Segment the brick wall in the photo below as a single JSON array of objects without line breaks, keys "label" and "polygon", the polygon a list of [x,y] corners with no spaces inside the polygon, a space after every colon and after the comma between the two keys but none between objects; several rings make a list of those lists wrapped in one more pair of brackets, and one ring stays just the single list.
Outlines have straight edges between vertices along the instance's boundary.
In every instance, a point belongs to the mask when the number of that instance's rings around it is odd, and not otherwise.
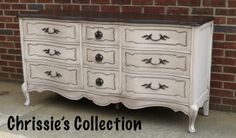
[{"label": "brick wall", "polygon": [[118,12],[126,12],[145,13],[168,14],[200,15],[205,16],[215,16],[215,28],[213,50],[213,64],[212,71],[210,107],[213,109],[229,111],[236,111],[236,0],[0,0],[0,78],[16,80],[22,80],[22,68],[20,46],[18,19],[15,17],[16,13],[34,10],[49,9],[61,9],[65,10],[70,9],[76,10],[91,11]]}]

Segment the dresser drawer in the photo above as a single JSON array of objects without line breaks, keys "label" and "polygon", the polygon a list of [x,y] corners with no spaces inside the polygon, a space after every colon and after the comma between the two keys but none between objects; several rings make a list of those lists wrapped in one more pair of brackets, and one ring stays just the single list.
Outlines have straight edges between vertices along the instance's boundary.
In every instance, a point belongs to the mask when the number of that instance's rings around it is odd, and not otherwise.
[{"label": "dresser drawer", "polygon": [[122,36],[126,38],[121,39],[124,46],[132,46],[151,47],[168,49],[172,49],[190,51],[191,41],[191,29],[182,28],[170,27],[137,27],[127,26],[122,28],[122,32],[123,32]]},{"label": "dresser drawer", "polygon": [[92,47],[88,47],[84,46],[83,49],[83,56],[84,64],[89,66],[108,67],[118,67],[119,65],[119,54],[118,49],[114,48],[106,48]]},{"label": "dresser drawer", "polygon": [[63,65],[53,65],[49,63],[34,63],[28,62],[27,65],[27,78],[29,83],[41,83],[45,85],[52,84],[56,87],[68,88],[68,89],[76,87],[76,88],[79,87],[81,82],[80,81],[81,77],[80,76],[80,72],[79,68]]},{"label": "dresser drawer", "polygon": [[118,76],[119,78],[118,72],[113,71],[109,71],[99,70],[89,69],[85,68],[84,71],[84,79],[85,89],[93,91],[98,91],[102,93],[119,93],[118,90]]},{"label": "dresser drawer", "polygon": [[79,46],[67,45],[63,45],[54,43],[50,43],[32,42],[24,42],[25,53],[26,57],[27,60],[38,59],[45,61],[50,61],[68,63],[74,63],[72,64],[78,63],[76,64],[80,63],[80,51]]},{"label": "dresser drawer", "polygon": [[86,43],[92,44],[109,45],[118,45],[118,27],[113,25],[109,25],[95,24],[83,24],[83,32],[82,30],[83,42]]},{"label": "dresser drawer", "polygon": [[190,61],[191,59],[189,54],[179,53],[173,52],[153,51],[142,51],[128,50],[124,50],[123,53],[123,68],[124,70],[133,71],[139,71],[144,72],[142,71],[161,73],[169,73],[176,74],[189,75],[190,69]]},{"label": "dresser drawer", "polygon": [[64,22],[60,21],[60,22],[55,21],[39,20],[24,20],[23,23],[24,35],[24,39],[35,39],[43,41],[52,41],[59,42],[57,41],[66,42],[79,42],[80,40],[80,24],[78,23],[74,23]]},{"label": "dresser drawer", "polygon": [[123,76],[125,81],[124,88],[124,93],[125,91],[127,95],[132,95],[135,97],[145,98],[150,99],[155,98],[164,99],[162,100],[167,99],[173,101],[187,102],[189,95],[189,80],[184,78],[168,76],[160,75],[151,76],[127,74]]}]

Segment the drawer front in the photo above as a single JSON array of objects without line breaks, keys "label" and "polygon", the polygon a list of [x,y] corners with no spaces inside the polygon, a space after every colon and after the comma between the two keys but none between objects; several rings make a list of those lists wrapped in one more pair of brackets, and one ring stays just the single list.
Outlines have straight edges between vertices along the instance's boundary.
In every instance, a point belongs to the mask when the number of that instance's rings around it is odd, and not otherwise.
[{"label": "drawer front", "polygon": [[109,25],[91,24],[83,24],[83,42],[86,43],[93,44],[110,45],[118,45],[118,31],[117,26]]},{"label": "drawer front", "polygon": [[53,41],[58,42],[56,41],[69,42],[79,42],[80,40],[80,24],[78,23],[73,23],[52,21],[36,20],[29,20],[31,21],[25,20],[23,23],[24,35],[24,39],[34,39],[46,41]]},{"label": "drawer front", "polygon": [[124,50],[123,55],[123,68],[124,70],[137,71],[144,71],[161,73],[171,73],[176,74],[189,75],[190,67],[190,55],[188,54],[171,52],[151,51],[138,51]]},{"label": "drawer front", "polygon": [[85,67],[84,74],[85,78],[84,79],[85,89],[96,92],[97,91],[101,92],[102,93],[118,93],[118,76],[119,78],[118,72],[112,71],[96,70],[90,69],[86,69]]},{"label": "drawer front", "polygon": [[88,47],[84,46],[83,49],[84,58],[84,63],[85,65],[103,67],[118,67],[119,63],[119,60],[118,49],[112,48],[104,48],[92,47]]},{"label": "drawer front", "polygon": [[147,98],[148,99],[156,98],[166,100],[164,99],[174,101],[187,102],[189,95],[188,97],[189,91],[189,80],[184,78],[168,76],[160,75],[153,76],[137,75],[125,74],[124,77],[125,82],[124,87],[125,85],[124,90],[128,95],[132,95],[135,97]]},{"label": "drawer front", "polygon": [[122,39],[122,41],[123,45],[128,46],[135,46],[139,45],[143,47],[154,47],[168,49],[186,50],[190,51],[191,39],[191,29],[180,28],[170,27],[133,27],[127,26],[122,29],[123,34],[122,36],[126,38]]},{"label": "drawer front", "polygon": [[49,84],[53,84],[57,87],[64,87],[68,88],[68,87],[72,88],[75,87],[79,87],[81,82],[80,81],[80,72],[79,68],[72,67],[63,65],[49,65],[49,63],[33,63],[29,62],[28,64],[27,62],[27,75],[29,83],[44,83],[45,85]]},{"label": "drawer front", "polygon": [[80,63],[80,51],[79,46],[67,45],[56,44],[50,43],[31,42],[30,42],[25,42],[24,45],[26,50],[25,51],[26,58],[27,60],[38,59],[46,61],[51,61],[69,63],[74,63],[72,64],[78,63],[76,64]]}]

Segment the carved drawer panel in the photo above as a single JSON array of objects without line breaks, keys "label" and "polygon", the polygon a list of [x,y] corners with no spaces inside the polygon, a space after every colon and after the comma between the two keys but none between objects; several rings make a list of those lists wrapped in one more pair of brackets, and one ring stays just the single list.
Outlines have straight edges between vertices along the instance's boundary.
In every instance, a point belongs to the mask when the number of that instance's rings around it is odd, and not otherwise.
[{"label": "carved drawer panel", "polygon": [[54,43],[50,43],[32,42],[26,42],[24,43],[26,51],[25,52],[26,58],[27,60],[38,59],[46,61],[51,61],[69,63],[80,63],[80,51],[79,46],[67,45],[63,45]]},{"label": "carved drawer panel", "polygon": [[85,43],[95,44],[108,45],[118,45],[118,27],[113,25],[109,25],[95,24],[83,24],[83,29],[82,34],[84,44]]},{"label": "carved drawer panel", "polygon": [[42,83],[46,85],[51,84],[56,87],[65,87],[69,89],[75,87],[79,87],[81,82],[80,81],[80,72],[79,68],[69,66],[61,65],[53,65],[46,63],[33,63],[29,62],[28,64],[27,62],[27,71],[28,73],[27,78],[30,84],[31,83]]},{"label": "carved drawer panel", "polygon": [[98,91],[102,93],[119,93],[118,78],[119,77],[118,72],[113,71],[109,71],[99,70],[89,69],[85,68],[84,71],[84,81],[85,89],[87,89],[93,91]]},{"label": "carved drawer panel", "polygon": [[118,69],[119,61],[119,54],[118,49],[114,48],[104,48],[92,47],[88,47],[84,46],[83,49],[84,59],[83,57],[84,63],[85,65],[103,67],[117,67]]},{"label": "carved drawer panel", "polygon": [[122,42],[124,46],[136,46],[138,45],[144,47],[154,47],[158,48],[182,50],[190,51],[191,41],[191,29],[172,27],[135,27],[127,26],[122,29],[124,39],[121,40],[124,42]]},{"label": "carved drawer panel", "polygon": [[80,40],[80,24],[78,23],[72,23],[64,22],[66,23],[54,21],[40,20],[24,20],[23,22],[24,28],[23,26],[24,32],[24,39],[34,39],[46,41],[50,41],[73,42],[79,42]]},{"label": "carved drawer panel", "polygon": [[124,75],[125,84],[124,91],[128,95],[136,95],[136,97],[151,98],[169,99],[173,101],[187,102],[187,100],[189,96],[189,80],[183,78],[170,76],[158,75],[153,76],[137,75],[125,74],[127,75]]},{"label": "carved drawer panel", "polygon": [[144,71],[148,71],[160,73],[171,73],[176,74],[189,75],[190,69],[190,55],[188,54],[172,52],[154,51],[144,51],[124,50],[123,53],[123,69],[126,70],[135,71],[139,71],[143,72]]}]

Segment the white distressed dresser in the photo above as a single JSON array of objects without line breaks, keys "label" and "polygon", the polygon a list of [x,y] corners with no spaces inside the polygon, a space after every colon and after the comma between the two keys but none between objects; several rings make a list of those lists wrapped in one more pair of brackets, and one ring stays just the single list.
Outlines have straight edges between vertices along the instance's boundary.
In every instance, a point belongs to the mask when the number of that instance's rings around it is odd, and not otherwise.
[{"label": "white distressed dresser", "polygon": [[72,100],[76,100],[85,97],[91,100],[98,105],[105,106],[114,103],[123,103],[127,108],[134,109],[155,106],[161,106],[170,108],[176,111],[181,111],[189,116],[189,132],[195,132],[194,123],[198,113],[198,109],[203,107],[203,114],[208,116],[209,104],[209,97],[213,24],[213,19],[209,17],[173,16],[122,14],[72,12],[68,11],[43,11],[35,13],[19,14],[20,24],[21,44],[24,75],[24,82],[22,86],[22,90],[26,99],[25,106],[30,104],[29,92],[34,91],[52,91]]}]

